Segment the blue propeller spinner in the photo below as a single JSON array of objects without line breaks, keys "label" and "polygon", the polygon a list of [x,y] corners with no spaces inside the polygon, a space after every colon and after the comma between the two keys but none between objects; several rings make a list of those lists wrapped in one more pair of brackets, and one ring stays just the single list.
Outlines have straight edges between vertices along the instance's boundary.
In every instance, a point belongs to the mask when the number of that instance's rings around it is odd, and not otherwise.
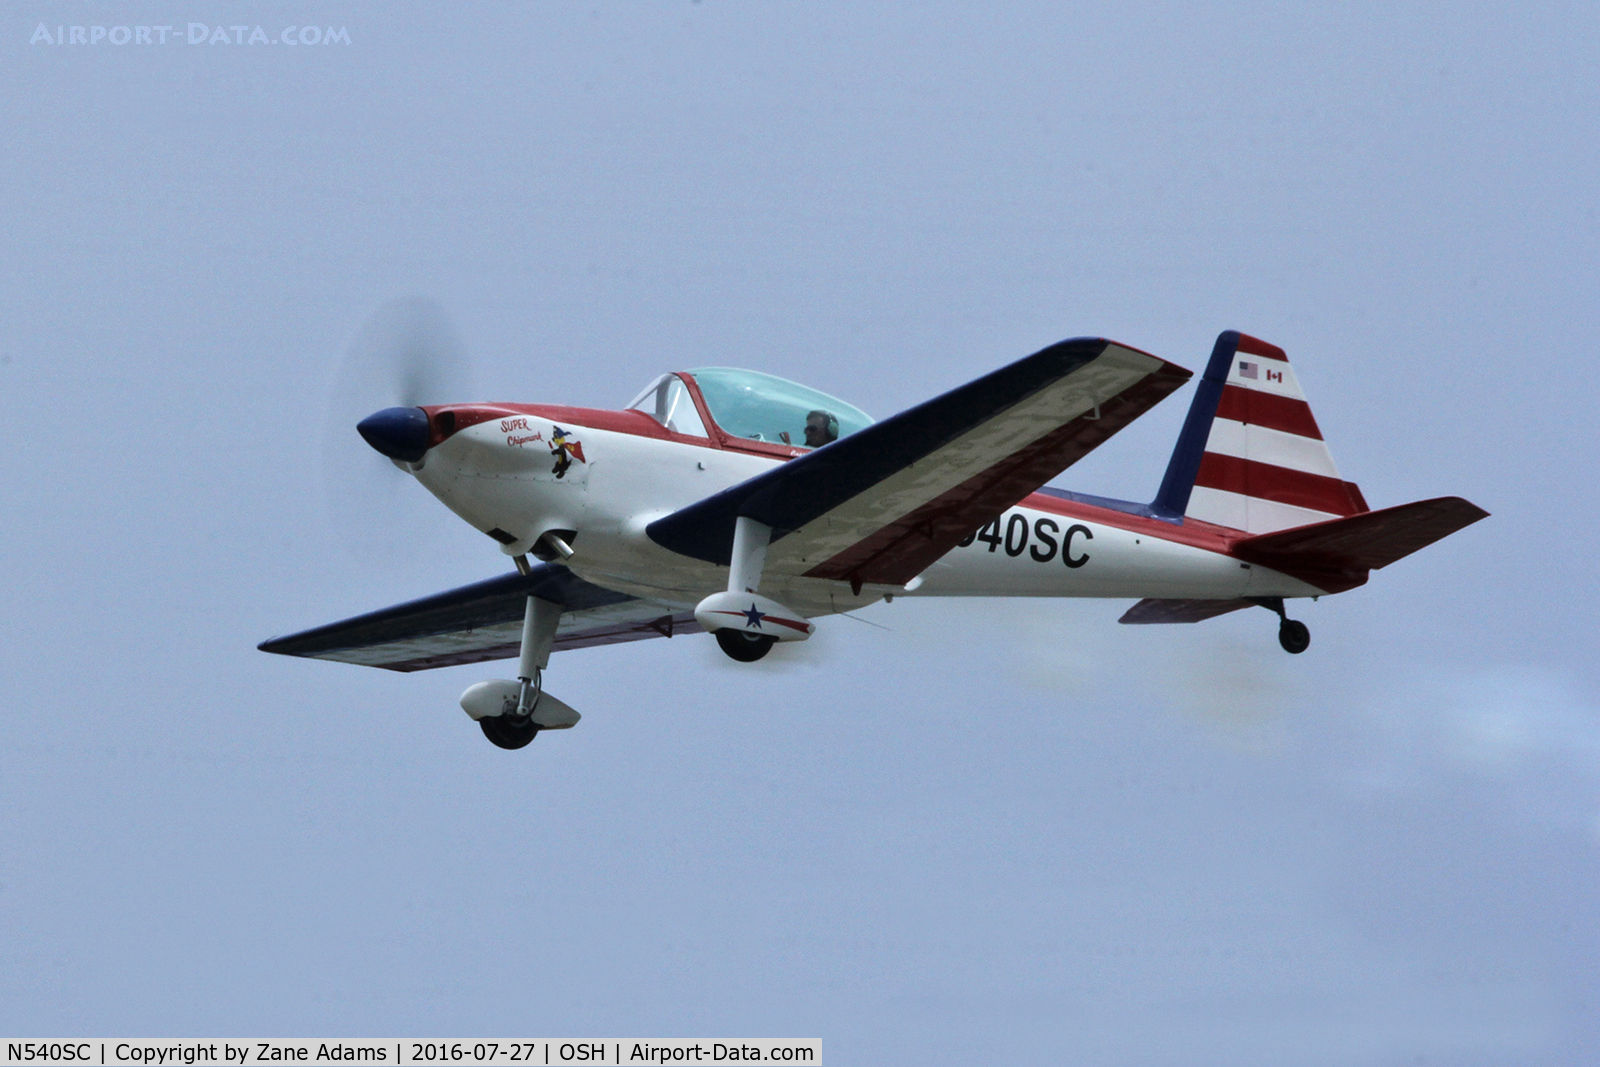
[{"label": "blue propeller spinner", "polygon": [[428,415],[418,407],[391,407],[379,411],[363,419],[357,426],[357,430],[370,446],[380,453],[390,458],[407,462],[416,462],[422,459],[428,448],[430,435]]}]

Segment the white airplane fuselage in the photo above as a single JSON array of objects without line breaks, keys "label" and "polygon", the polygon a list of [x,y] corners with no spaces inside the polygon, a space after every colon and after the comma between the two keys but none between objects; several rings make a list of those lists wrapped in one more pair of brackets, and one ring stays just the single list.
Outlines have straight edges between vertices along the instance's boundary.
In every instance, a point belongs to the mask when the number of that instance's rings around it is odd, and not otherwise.
[{"label": "white airplane fuselage", "polygon": [[[779,465],[805,450],[724,443],[657,432],[642,413],[552,409],[520,405],[471,405],[476,421],[429,448],[422,462],[400,465],[469,524],[500,541],[508,556],[541,550],[540,537],[551,531],[569,539],[574,554],[563,562],[579,577],[601,586],[687,610],[728,583],[728,569],[657,546],[645,531],[649,523]],[[768,571],[759,591],[809,617],[854,609],[890,596],[999,596],[1212,599],[1317,596],[1324,590],[1268,568],[1227,555],[1228,533],[1206,523],[1177,524],[1103,505],[1041,493],[1032,494],[904,586],[865,585],[855,592],[847,582]]]},{"label": "white airplane fuselage", "polygon": [[753,664],[781,642],[804,641],[817,630],[813,619],[896,597],[1085,597],[1136,600],[1117,620],[1127,624],[1193,623],[1257,606],[1277,615],[1278,643],[1290,655],[1310,648],[1310,628],[1288,615],[1286,601],[1356,589],[1369,574],[1488,516],[1472,502],[1451,495],[1371,510],[1357,485],[1342,479],[1283,349],[1230,329],[1219,334],[1154,497],[1148,505],[1073,493],[1045,485],[1194,376],[1184,368],[1101,337],[1063,340],[878,422],[843,400],[766,373],[719,366],[661,374],[622,411],[503,403],[383,408],[357,423],[357,432],[514,560],[517,570],[260,643],[261,651],[407,672],[516,658],[516,677],[478,682],[461,695],[461,708],[498,748],[521,749],[542,731],[569,729],[581,716],[542,686],[552,652],[704,631],[733,661]]}]

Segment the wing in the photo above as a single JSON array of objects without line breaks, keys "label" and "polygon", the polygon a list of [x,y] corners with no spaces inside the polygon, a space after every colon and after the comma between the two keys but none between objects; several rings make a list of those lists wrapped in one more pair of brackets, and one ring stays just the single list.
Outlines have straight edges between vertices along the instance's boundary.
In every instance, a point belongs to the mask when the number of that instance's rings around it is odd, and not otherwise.
[{"label": "wing", "polygon": [[536,565],[531,575],[509,574],[295,634],[266,641],[257,646],[263,651],[365,665],[405,672],[517,657],[526,597],[531,594],[565,606],[554,645],[555,651],[700,631],[691,613],[674,614],[669,608],[587,583],[556,563]]},{"label": "wing", "polygon": [[1102,339],[1076,339],[1060,343],[649,524],[647,532],[656,543],[693,558],[728,565],[736,517],[748,516],[775,529],[766,559],[766,573],[904,585],[972,532],[1047,482],[1184,383],[1191,372],[1145,353]]}]

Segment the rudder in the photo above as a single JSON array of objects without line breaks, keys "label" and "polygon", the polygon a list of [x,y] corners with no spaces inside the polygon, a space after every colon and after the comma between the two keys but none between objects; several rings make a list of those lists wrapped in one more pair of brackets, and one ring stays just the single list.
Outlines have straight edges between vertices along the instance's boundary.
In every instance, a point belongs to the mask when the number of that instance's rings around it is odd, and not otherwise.
[{"label": "rudder", "polygon": [[1218,337],[1152,509],[1164,518],[1186,517],[1260,535],[1369,511],[1358,487],[1341,478],[1283,349],[1230,329]]}]

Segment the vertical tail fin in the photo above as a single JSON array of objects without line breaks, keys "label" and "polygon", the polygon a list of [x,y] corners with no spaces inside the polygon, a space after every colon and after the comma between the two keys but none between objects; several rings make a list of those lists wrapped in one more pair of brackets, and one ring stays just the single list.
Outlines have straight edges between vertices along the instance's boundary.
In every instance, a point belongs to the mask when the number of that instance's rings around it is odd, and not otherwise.
[{"label": "vertical tail fin", "polygon": [[1369,511],[1357,485],[1342,480],[1283,350],[1233,330],[1219,335],[1151,510],[1167,518],[1187,517],[1253,533],[1268,533]]}]

